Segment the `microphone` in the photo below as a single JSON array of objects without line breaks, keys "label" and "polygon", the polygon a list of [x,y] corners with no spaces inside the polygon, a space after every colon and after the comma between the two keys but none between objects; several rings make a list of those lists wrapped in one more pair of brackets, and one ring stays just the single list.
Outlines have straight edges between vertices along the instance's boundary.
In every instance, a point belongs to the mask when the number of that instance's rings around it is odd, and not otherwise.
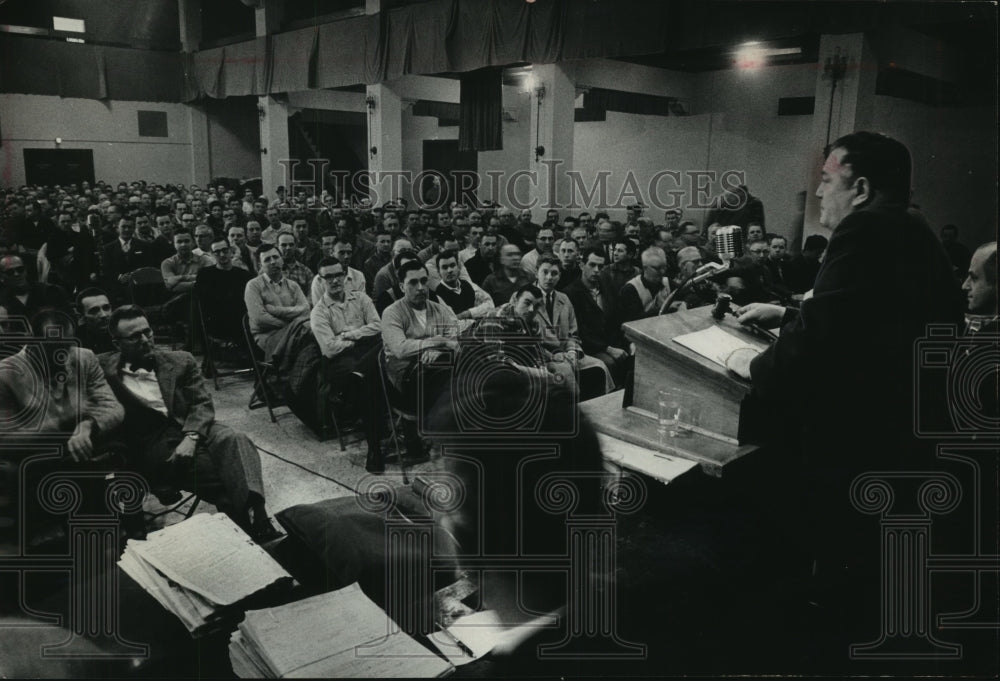
[{"label": "microphone", "polygon": [[696,270],[691,278],[684,285],[691,285],[699,283],[715,276],[720,273],[730,269],[730,264],[725,264],[721,265],[713,262],[709,262]]},{"label": "microphone", "polygon": [[715,232],[715,249],[718,256],[727,264],[733,259],[742,256],[744,252],[743,245],[743,232],[741,227],[737,225],[722,226]]}]

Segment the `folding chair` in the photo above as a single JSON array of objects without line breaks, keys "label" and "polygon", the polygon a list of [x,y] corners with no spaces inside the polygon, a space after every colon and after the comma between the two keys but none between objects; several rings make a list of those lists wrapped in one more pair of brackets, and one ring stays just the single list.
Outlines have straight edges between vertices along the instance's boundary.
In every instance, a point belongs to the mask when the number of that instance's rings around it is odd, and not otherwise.
[{"label": "folding chair", "polygon": [[408,483],[405,467],[402,464],[404,460],[404,451],[400,445],[401,438],[397,428],[397,423],[401,424],[404,420],[416,422],[418,417],[415,412],[402,405],[404,400],[403,396],[392,384],[388,379],[386,372],[385,349],[383,348],[379,351],[378,364],[379,375],[386,402],[388,417],[392,438],[396,451],[395,456],[400,465],[403,472],[404,482]]},{"label": "folding chair", "polygon": [[248,315],[244,315],[242,321],[242,328],[255,379],[253,391],[247,408],[252,410],[263,407],[267,408],[273,423],[277,422],[273,409],[283,404],[271,391],[268,385],[268,379],[274,369],[273,365],[265,361],[263,352],[254,340],[250,329]]},{"label": "folding chair", "polygon": [[161,272],[158,268],[150,267],[144,267],[131,272],[128,283],[129,294],[133,304],[142,308],[146,314],[154,333],[160,332],[162,339],[164,330],[172,350],[176,348],[175,322],[169,319],[169,313],[172,306],[177,304],[186,294],[171,297],[167,289]]},{"label": "folding chair", "polygon": [[253,371],[252,367],[248,367],[221,372],[216,365],[215,350],[216,345],[230,341],[210,335],[200,300],[195,294],[193,300],[194,310],[201,332],[204,345],[205,367],[211,375],[215,390],[219,391],[219,378],[237,375]]}]

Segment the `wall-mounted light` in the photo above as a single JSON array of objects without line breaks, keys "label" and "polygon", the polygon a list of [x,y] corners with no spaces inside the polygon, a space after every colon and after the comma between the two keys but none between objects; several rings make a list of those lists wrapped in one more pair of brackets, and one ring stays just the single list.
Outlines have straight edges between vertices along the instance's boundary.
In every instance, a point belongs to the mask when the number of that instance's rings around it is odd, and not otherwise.
[{"label": "wall-mounted light", "polygon": [[262,121],[266,118],[266,110],[262,103],[257,103],[257,111],[259,119]]},{"label": "wall-mounted light", "polygon": [[534,93],[536,97],[536,104],[537,108],[536,117],[536,145],[534,149],[535,153],[535,162],[537,163],[541,156],[545,155],[545,148],[540,143],[540,123],[542,103],[546,93],[544,85],[540,85],[534,88]]},{"label": "wall-mounted light", "polygon": [[781,48],[769,47],[757,41],[752,41],[741,44],[734,53],[734,65],[738,68],[746,70],[756,69],[766,64],[768,60],[773,57],[798,55],[802,53],[802,47],[791,47]]},{"label": "wall-mounted light", "polygon": [[61,145],[62,141],[62,139],[61,137],[57,137],[56,139],[55,137],[55,145],[57,146]]},{"label": "wall-mounted light", "polygon": [[366,97],[365,101],[367,108],[371,111],[375,109],[376,105],[376,99],[374,95],[368,94]]},{"label": "wall-mounted light", "polygon": [[[375,96],[369,93],[366,97],[365,102],[368,112],[368,140],[372,142],[373,132],[376,128],[375,123],[375,111],[377,103]],[[378,152],[377,146],[374,145],[369,148],[369,158],[374,159]]]},{"label": "wall-mounted light", "polygon": [[832,57],[828,56],[825,61],[822,78],[831,81],[831,88],[826,137],[826,146],[829,146],[831,133],[834,94],[838,82],[845,77],[847,69],[847,57],[840,54],[840,46],[836,47]]}]

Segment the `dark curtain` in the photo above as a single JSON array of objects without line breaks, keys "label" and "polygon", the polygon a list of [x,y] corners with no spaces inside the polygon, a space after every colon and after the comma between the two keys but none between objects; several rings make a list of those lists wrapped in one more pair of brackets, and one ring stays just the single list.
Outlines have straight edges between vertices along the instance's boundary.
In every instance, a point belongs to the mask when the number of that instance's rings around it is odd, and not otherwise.
[{"label": "dark curtain", "polygon": [[498,67],[487,67],[461,75],[459,151],[476,151],[499,150],[503,148],[502,135],[502,69]]}]

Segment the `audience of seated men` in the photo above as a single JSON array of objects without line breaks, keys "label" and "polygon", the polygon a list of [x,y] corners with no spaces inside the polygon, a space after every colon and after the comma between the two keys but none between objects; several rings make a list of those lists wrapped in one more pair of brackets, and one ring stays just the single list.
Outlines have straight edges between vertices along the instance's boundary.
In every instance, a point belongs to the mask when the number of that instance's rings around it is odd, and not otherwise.
[{"label": "audience of seated men", "polygon": [[[521,252],[518,246],[512,243],[502,247],[500,254],[500,267],[483,281],[482,288],[492,297],[494,304],[498,306],[508,302],[515,291],[527,284],[535,282],[535,278],[520,268]],[[487,238],[485,235],[480,243],[485,243]]]},{"label": "audience of seated men", "polygon": [[311,328],[323,356],[321,364],[321,384],[339,395],[343,404],[355,403],[359,397],[362,401],[362,407],[359,411],[365,427],[367,445],[366,470],[377,474],[384,470],[384,459],[380,446],[380,424],[383,398],[379,388],[377,359],[381,346],[381,321],[371,299],[362,291],[348,290],[345,284],[347,268],[338,258],[325,257],[319,261],[319,277],[325,292],[315,303],[310,314]]},{"label": "audience of seated men", "polygon": [[459,321],[460,331],[464,331],[477,319],[487,316],[494,307],[493,300],[482,288],[462,277],[462,272],[457,251],[453,249],[440,251],[435,257],[434,262],[440,277],[437,286],[432,289],[439,302],[446,304],[455,314]]},{"label": "audience of seated men", "polygon": [[[456,337],[458,333],[458,319],[447,305],[429,300],[428,277],[425,266],[415,257],[400,264],[398,273],[403,295],[382,312],[382,338],[385,350],[386,374],[390,383],[410,410],[427,409],[440,393],[444,382],[451,376],[450,368],[459,347]],[[403,425],[408,463],[426,459],[416,420],[404,419]]]},{"label": "audience of seated men", "polygon": [[569,285],[564,291],[572,304],[576,315],[581,346],[584,353],[599,360],[605,364],[616,385],[622,385],[632,362],[620,334],[618,315],[612,295],[601,275],[606,266],[603,252],[598,247],[585,250],[581,276]]},{"label": "audience of seated men", "polygon": [[81,290],[76,297],[77,327],[76,336],[82,347],[90,350],[96,354],[110,352],[115,349],[109,332],[108,323],[113,309],[109,298],[103,290],[95,287],[91,287]]},{"label": "audience of seated men", "polygon": [[42,309],[48,307],[56,308],[68,312],[71,308],[69,294],[61,287],[53,284],[29,282],[27,270],[21,257],[16,255],[0,256],[0,319],[7,319],[15,317],[29,318]]},{"label": "audience of seated men", "polygon": [[196,493],[227,514],[256,541],[265,541],[279,536],[267,516],[259,455],[250,439],[215,420],[214,405],[194,357],[187,352],[159,350],[152,345],[152,331],[144,312],[136,306],[117,307],[109,321],[109,328],[118,351],[102,355],[100,360],[106,379],[125,411],[125,420],[118,434],[129,446],[129,463],[147,478],[153,488],[182,489]]}]

